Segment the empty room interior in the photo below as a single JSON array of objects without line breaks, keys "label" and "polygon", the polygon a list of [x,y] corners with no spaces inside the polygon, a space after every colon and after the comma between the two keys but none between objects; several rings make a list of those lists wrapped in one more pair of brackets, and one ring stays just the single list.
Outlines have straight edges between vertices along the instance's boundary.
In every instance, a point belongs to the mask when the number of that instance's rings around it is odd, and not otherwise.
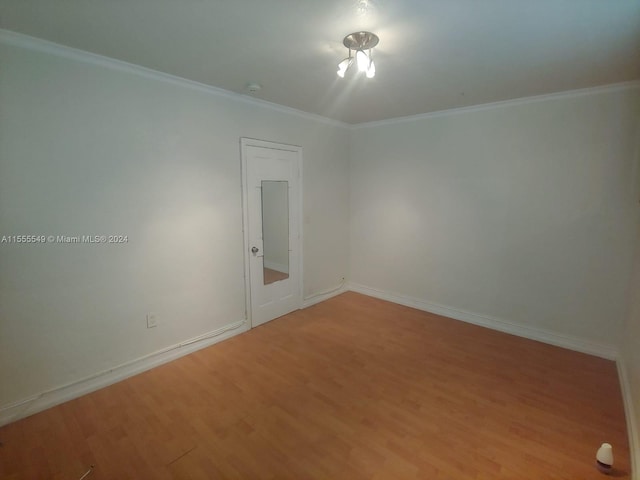
[{"label": "empty room interior", "polygon": [[640,0],[571,0],[326,0],[322,2],[279,0],[0,0],[0,479],[595,479],[607,477],[640,480]]}]

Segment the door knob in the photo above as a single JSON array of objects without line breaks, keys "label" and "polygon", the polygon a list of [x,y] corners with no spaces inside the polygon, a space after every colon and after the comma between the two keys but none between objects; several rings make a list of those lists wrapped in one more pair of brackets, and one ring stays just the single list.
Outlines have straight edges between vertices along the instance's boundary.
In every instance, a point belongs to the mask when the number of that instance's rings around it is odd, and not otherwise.
[{"label": "door knob", "polygon": [[251,248],[251,252],[255,254],[260,250],[258,248],[254,246],[254,247]]}]

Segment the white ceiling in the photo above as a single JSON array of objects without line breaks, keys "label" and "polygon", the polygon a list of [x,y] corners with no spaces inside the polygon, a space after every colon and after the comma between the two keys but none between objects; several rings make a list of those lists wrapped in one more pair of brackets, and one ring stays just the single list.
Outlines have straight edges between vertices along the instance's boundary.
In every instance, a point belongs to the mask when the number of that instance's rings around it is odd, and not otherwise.
[{"label": "white ceiling", "polygon": [[[257,82],[263,86],[257,98],[350,123],[360,123],[548,93],[640,79],[640,0],[186,0],[0,0],[0,27],[143,66],[242,94],[248,82]],[[348,52],[342,45],[344,35],[359,30],[371,30],[381,38],[374,54],[378,74],[371,80],[348,74],[344,80],[336,77],[336,65]]]}]

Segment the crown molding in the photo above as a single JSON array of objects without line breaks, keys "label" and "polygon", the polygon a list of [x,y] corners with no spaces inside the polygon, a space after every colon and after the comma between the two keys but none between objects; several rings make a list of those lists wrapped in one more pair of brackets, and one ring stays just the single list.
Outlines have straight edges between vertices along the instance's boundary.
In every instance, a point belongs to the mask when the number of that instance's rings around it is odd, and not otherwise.
[{"label": "crown molding", "polygon": [[348,123],[263,100],[209,85],[120,60],[74,48],[6,29],[0,29],[0,43],[3,44],[69,59],[83,63],[95,65],[136,75],[217,96],[287,114],[341,128],[350,127]]},{"label": "crown molding", "polygon": [[165,82],[190,89],[287,114],[337,127],[353,130],[410,122],[464,113],[468,113],[546,101],[630,90],[640,89],[640,80],[605,85],[525,97],[470,106],[448,109],[425,113],[376,121],[352,124],[267,101],[205,84],[116,59],[74,48],[6,29],[0,29],[0,43],[74,60],[80,62],[117,70]]},{"label": "crown molding", "polygon": [[552,100],[574,98],[589,95],[601,94],[640,89],[640,80],[631,81],[552,93],[518,98],[470,106],[442,110],[420,114],[377,121],[367,122],[349,125],[351,129],[359,129],[404,123],[464,113],[468,113],[541,102]]}]

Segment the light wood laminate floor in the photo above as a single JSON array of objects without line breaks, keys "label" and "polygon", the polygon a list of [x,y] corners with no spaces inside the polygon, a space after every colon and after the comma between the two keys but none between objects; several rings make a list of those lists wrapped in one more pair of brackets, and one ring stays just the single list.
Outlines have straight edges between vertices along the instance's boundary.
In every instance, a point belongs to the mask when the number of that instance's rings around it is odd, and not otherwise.
[{"label": "light wood laminate floor", "polygon": [[594,455],[601,442],[613,443],[616,466],[615,478],[630,478],[629,456],[623,406],[614,362],[489,330],[353,293],[347,293],[309,308],[293,313],[221,343],[0,429],[0,479],[79,479],[92,464],[96,467],[86,480],[161,479],[557,479],[585,480],[605,478],[594,467]]}]

